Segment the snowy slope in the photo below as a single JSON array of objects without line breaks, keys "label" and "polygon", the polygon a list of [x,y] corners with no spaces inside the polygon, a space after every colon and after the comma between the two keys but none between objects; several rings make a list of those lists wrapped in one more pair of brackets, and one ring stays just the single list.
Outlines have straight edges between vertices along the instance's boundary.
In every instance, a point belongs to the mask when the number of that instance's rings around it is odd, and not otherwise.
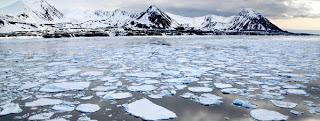
[{"label": "snowy slope", "polygon": [[[80,25],[83,27],[88,28],[92,28],[109,27],[123,27],[128,26],[129,23],[137,18],[138,14],[136,13],[132,13],[124,10],[118,9],[117,9],[113,11],[108,13],[109,14],[103,14],[103,16],[97,19],[93,19],[85,22]],[[100,15],[102,13],[95,13]]]},{"label": "snowy slope", "polygon": [[265,17],[261,14],[257,12],[252,9],[247,8],[247,9],[240,10],[242,11],[236,16],[235,16],[231,22],[231,27],[230,25],[229,30],[234,30],[239,31],[244,30],[255,31],[259,30],[264,31],[282,31],[280,28],[273,24]]},{"label": "snowy slope", "polygon": [[[169,16],[164,12],[160,10],[160,9],[153,5],[152,4],[146,11],[141,13],[141,14],[137,19],[134,24],[138,26],[138,27],[155,28],[160,28],[164,29],[171,28],[173,26],[178,26],[178,23]],[[132,24],[133,26],[133,23]]]},{"label": "snowy slope", "polygon": [[49,22],[47,21],[53,22],[56,20],[62,19],[64,16],[62,13],[53,6],[48,3],[47,1],[43,0],[18,0],[17,2],[11,5],[1,9],[0,13],[13,16],[18,17],[23,20],[27,22],[33,23],[44,22]]},{"label": "snowy slope", "polygon": [[12,16],[6,15],[0,15],[0,33],[5,33],[17,31],[31,31],[36,30],[39,28],[36,25],[22,21],[19,19]]}]

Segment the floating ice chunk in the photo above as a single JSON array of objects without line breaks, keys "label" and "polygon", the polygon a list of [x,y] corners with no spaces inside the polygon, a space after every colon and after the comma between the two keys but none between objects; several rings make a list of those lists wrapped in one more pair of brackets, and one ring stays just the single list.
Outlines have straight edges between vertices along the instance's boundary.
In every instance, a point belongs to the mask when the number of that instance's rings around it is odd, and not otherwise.
[{"label": "floating ice chunk", "polygon": [[301,112],[294,110],[290,110],[290,113],[296,115],[300,115],[304,113],[302,112]]},{"label": "floating ice chunk", "polygon": [[182,94],[181,97],[186,98],[195,98],[197,96],[195,94],[187,92],[187,93]]},{"label": "floating ice chunk", "polygon": [[19,106],[19,104],[11,103],[6,104],[1,106],[0,107],[4,110],[0,111],[0,116],[4,115],[13,114],[19,113],[23,111],[22,110]]},{"label": "floating ice chunk", "polygon": [[222,103],[221,99],[223,98],[212,94],[210,94],[206,93],[208,94],[203,94],[199,97],[196,99],[196,101],[203,105],[217,105]]},{"label": "floating ice chunk", "polygon": [[104,73],[101,71],[86,71],[88,72],[81,73],[80,76],[102,76]]},{"label": "floating ice chunk", "polygon": [[22,85],[21,86],[18,90],[25,90],[33,88],[38,86],[42,83],[36,82],[27,82]]},{"label": "floating ice chunk", "polygon": [[237,99],[233,101],[233,103],[234,105],[246,108],[251,109],[255,109],[257,106],[254,104],[253,104],[249,101]]},{"label": "floating ice chunk", "polygon": [[139,92],[150,91],[157,89],[158,88],[152,85],[141,85],[139,86],[130,86],[129,85],[128,90],[133,91]]},{"label": "floating ice chunk", "polygon": [[29,120],[46,120],[51,118],[54,114],[53,112],[48,112],[50,113],[42,113],[30,116],[28,119]]},{"label": "floating ice chunk", "polygon": [[220,89],[227,88],[229,88],[234,87],[230,84],[218,83],[214,83],[215,86]]},{"label": "floating ice chunk", "polygon": [[188,90],[192,92],[210,92],[214,90],[212,88],[204,87],[188,87]]},{"label": "floating ice chunk", "polygon": [[[159,120],[175,118],[177,117],[175,113],[165,108],[160,106],[153,103],[147,99],[144,98],[133,102],[132,103],[123,105],[126,111],[131,114],[138,117],[142,118],[144,120]],[[148,107],[149,108],[144,108],[144,107]]]},{"label": "floating ice chunk", "polygon": [[175,87],[179,90],[181,90],[187,87],[187,85],[175,85]]},{"label": "floating ice chunk", "polygon": [[49,84],[41,88],[39,91],[46,92],[61,92],[65,91],[78,90],[84,90],[84,89],[89,87],[90,86],[90,82],[64,82],[60,83],[57,83]]},{"label": "floating ice chunk", "polygon": [[187,84],[198,80],[197,78],[189,77],[187,78],[174,78],[162,80],[162,82],[173,83],[183,84]]},{"label": "floating ice chunk", "polygon": [[281,101],[275,100],[271,100],[271,101],[273,104],[274,105],[278,107],[285,108],[293,108],[297,106],[297,104],[296,103]]},{"label": "floating ice chunk", "polygon": [[286,89],[287,93],[291,94],[302,95],[306,95],[307,94],[305,90],[297,89],[287,89],[287,91]]},{"label": "floating ice chunk", "polygon": [[130,73],[126,74],[126,76],[133,77],[137,77],[148,78],[152,78],[161,77],[161,73],[157,72],[140,72],[138,73]]},{"label": "floating ice chunk", "polygon": [[114,93],[107,95],[106,95],[102,98],[107,99],[114,100],[123,99],[127,98],[132,97],[132,94],[128,92],[122,92],[118,93]]},{"label": "floating ice chunk", "polygon": [[144,83],[147,84],[157,84],[161,82],[157,80],[156,80],[144,80]]},{"label": "floating ice chunk", "polygon": [[82,116],[80,117],[79,117],[77,121],[97,121],[99,120],[94,120],[86,116]]},{"label": "floating ice chunk", "polygon": [[288,84],[281,86],[285,89],[297,89],[301,87],[297,85],[291,85]]},{"label": "floating ice chunk", "polygon": [[272,111],[264,109],[255,109],[251,111],[250,112],[251,117],[252,117],[257,120],[262,121],[283,121],[288,119],[289,117],[278,112],[274,111]]},{"label": "floating ice chunk", "polygon": [[90,90],[97,91],[108,91],[112,90],[117,89],[117,86],[106,86],[108,87],[102,86],[98,86],[93,88]]},{"label": "floating ice chunk", "polygon": [[82,70],[78,69],[71,69],[73,70],[68,70],[60,72],[58,75],[59,76],[69,76],[74,75],[80,72]]},{"label": "floating ice chunk", "polygon": [[48,121],[69,121],[63,118],[54,118],[56,119],[45,120]]},{"label": "floating ice chunk", "polygon": [[236,94],[241,93],[241,90],[236,88],[224,88],[226,89],[222,89],[221,92],[224,94]]},{"label": "floating ice chunk", "polygon": [[98,105],[92,104],[81,104],[77,106],[76,109],[77,110],[84,113],[92,113],[97,111],[101,109],[100,108]]},{"label": "floating ice chunk", "polygon": [[58,99],[41,98],[32,102],[28,102],[24,105],[27,107],[41,106],[54,105],[60,104],[64,102],[63,101]]},{"label": "floating ice chunk", "polygon": [[153,99],[159,99],[163,97],[165,95],[161,94],[152,94],[147,96]]},{"label": "floating ice chunk", "polygon": [[55,105],[51,108],[58,111],[69,112],[74,110],[75,108],[76,107],[72,105],[62,104],[58,104],[60,105]]},{"label": "floating ice chunk", "polygon": [[91,100],[89,99],[93,98],[93,96],[85,96],[87,97],[83,97],[79,99],[86,100]]}]

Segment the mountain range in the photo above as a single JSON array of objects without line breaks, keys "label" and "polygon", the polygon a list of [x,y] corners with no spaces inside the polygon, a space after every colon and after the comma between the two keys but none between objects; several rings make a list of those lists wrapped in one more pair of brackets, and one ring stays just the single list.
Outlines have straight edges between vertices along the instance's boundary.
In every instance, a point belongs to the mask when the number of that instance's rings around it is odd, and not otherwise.
[{"label": "mountain range", "polygon": [[165,12],[153,5],[149,6],[145,11],[139,12],[134,12],[118,9],[112,11],[100,10],[80,12],[78,11],[74,11],[70,13],[63,13],[54,6],[44,0],[20,0],[9,6],[0,9],[0,33],[19,31],[53,30],[64,28],[89,28],[93,29],[110,27],[117,28],[144,29],[155,29],[174,30],[178,28],[198,30],[209,31],[253,31],[276,32],[284,32],[284,31],[269,21],[266,17],[252,9],[247,8],[242,10],[236,15],[228,17],[213,15],[208,15],[200,17],[186,17]]}]

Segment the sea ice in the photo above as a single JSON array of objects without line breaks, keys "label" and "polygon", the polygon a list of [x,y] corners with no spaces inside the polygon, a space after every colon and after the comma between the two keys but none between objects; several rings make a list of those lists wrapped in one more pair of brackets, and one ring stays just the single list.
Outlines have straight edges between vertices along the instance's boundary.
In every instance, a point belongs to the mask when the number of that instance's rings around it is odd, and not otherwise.
[{"label": "sea ice", "polygon": [[236,94],[241,93],[241,90],[236,88],[224,88],[226,89],[222,89],[221,92],[224,94]]},{"label": "sea ice", "polygon": [[175,118],[177,117],[175,113],[165,108],[160,106],[153,103],[147,99],[144,98],[133,102],[132,103],[123,105],[126,111],[131,114],[138,117],[142,118],[144,120],[159,120]]},{"label": "sea ice", "polygon": [[69,70],[63,71],[58,74],[58,76],[63,76],[61,77],[65,76],[69,76],[74,75],[80,72],[82,70],[78,69],[73,69]]},{"label": "sea ice", "polygon": [[130,86],[129,85],[128,90],[138,92],[151,91],[156,89],[158,88],[152,85],[140,85],[138,86]]},{"label": "sea ice", "polygon": [[287,91],[286,89],[287,93],[291,94],[302,95],[306,95],[307,94],[305,90],[297,89],[287,89]]},{"label": "sea ice", "polygon": [[90,82],[62,82],[60,83],[55,83],[49,84],[41,88],[39,91],[46,92],[61,92],[65,91],[78,90],[83,90],[89,87],[90,86]]},{"label": "sea ice", "polygon": [[290,110],[290,113],[296,115],[300,115],[304,113],[299,111],[294,110]]},{"label": "sea ice", "polygon": [[89,100],[95,96],[85,96],[87,97],[82,97],[79,99],[85,100]]},{"label": "sea ice", "polygon": [[181,97],[186,98],[195,98],[197,96],[195,94],[187,92],[187,93],[182,94]]},{"label": "sea ice", "polygon": [[33,88],[38,86],[42,83],[36,82],[27,82],[22,85],[21,86],[18,90],[25,90]]},{"label": "sea ice", "polygon": [[215,86],[220,89],[227,88],[229,88],[234,87],[230,84],[218,83],[214,83]]},{"label": "sea ice", "polygon": [[102,76],[104,73],[101,71],[86,71],[88,72],[81,73],[80,76]]},{"label": "sea ice", "polygon": [[262,121],[284,121],[288,119],[289,117],[278,112],[274,111],[267,110],[265,109],[253,109],[255,110],[251,110],[250,113],[251,117],[252,117],[257,120]]},{"label": "sea ice", "polygon": [[297,104],[296,103],[281,101],[275,100],[271,100],[271,101],[273,104],[274,105],[278,107],[285,108],[293,108],[297,106]]},{"label": "sea ice", "polygon": [[196,101],[203,105],[217,105],[222,103],[221,99],[223,98],[212,94],[207,93],[205,94],[201,94],[201,96],[199,97],[197,97]]},{"label": "sea ice", "polygon": [[106,86],[108,87],[104,86],[98,86],[93,88],[90,90],[97,91],[108,91],[112,90],[117,89],[117,86]]},{"label": "sea ice", "polygon": [[204,87],[188,87],[188,90],[192,92],[210,92],[214,90],[212,88]]},{"label": "sea ice", "polygon": [[72,105],[62,104],[58,104],[60,105],[55,105],[51,108],[58,111],[69,112],[74,110],[75,108],[76,107]]},{"label": "sea ice", "polygon": [[48,121],[69,121],[63,118],[54,118],[56,119],[45,120]]},{"label": "sea ice", "polygon": [[121,92],[117,93],[113,93],[108,95],[106,95],[102,98],[107,99],[114,100],[123,99],[127,98],[132,97],[132,94],[128,92]]},{"label": "sea ice", "polygon": [[234,105],[246,108],[251,109],[255,109],[257,106],[254,104],[253,104],[249,101],[237,99],[233,101],[233,103]]},{"label": "sea ice", "polygon": [[28,102],[24,105],[27,107],[30,107],[41,106],[54,105],[63,103],[63,101],[58,99],[41,98],[32,102]]},{"label": "sea ice", "polygon": [[0,109],[2,108],[2,111],[0,110],[0,116],[4,115],[13,114],[19,113],[23,111],[22,110],[19,106],[19,104],[11,103],[10,103],[0,106],[1,108]]},{"label": "sea ice", "polygon": [[30,116],[28,119],[29,120],[46,120],[51,118],[54,114],[53,112],[48,112],[50,113],[42,113]]},{"label": "sea ice", "polygon": [[97,111],[101,109],[100,108],[98,105],[92,104],[81,104],[77,106],[76,109],[77,110],[84,113],[92,113]]}]

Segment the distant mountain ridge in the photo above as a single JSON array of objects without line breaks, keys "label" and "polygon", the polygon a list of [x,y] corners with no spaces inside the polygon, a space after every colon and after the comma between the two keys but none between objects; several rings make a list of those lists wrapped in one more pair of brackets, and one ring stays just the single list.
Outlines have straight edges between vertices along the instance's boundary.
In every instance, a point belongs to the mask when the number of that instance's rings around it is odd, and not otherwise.
[{"label": "distant mountain ridge", "polygon": [[[282,32],[284,31],[272,23],[260,13],[257,12],[252,9],[243,9],[236,15],[228,17],[209,15],[201,17],[185,17],[165,12],[153,5],[152,5],[144,11],[140,12],[130,12],[118,9],[113,11],[97,10],[93,12],[84,12],[80,14],[81,18],[75,18],[67,14],[63,13],[45,0],[20,0],[14,4],[0,10],[1,15],[0,20],[0,33],[9,26],[15,26],[12,23],[18,22],[27,26],[33,25],[35,27],[11,27],[11,30],[18,29],[15,31],[20,31],[32,29],[53,29],[44,25],[51,24],[63,25],[63,27],[67,27],[66,23],[71,24],[72,27],[85,28],[96,28],[115,27],[120,28],[143,29],[162,29],[173,30],[176,28],[181,28],[197,30],[216,31],[261,31]],[[71,21],[76,20],[78,21]]]}]

